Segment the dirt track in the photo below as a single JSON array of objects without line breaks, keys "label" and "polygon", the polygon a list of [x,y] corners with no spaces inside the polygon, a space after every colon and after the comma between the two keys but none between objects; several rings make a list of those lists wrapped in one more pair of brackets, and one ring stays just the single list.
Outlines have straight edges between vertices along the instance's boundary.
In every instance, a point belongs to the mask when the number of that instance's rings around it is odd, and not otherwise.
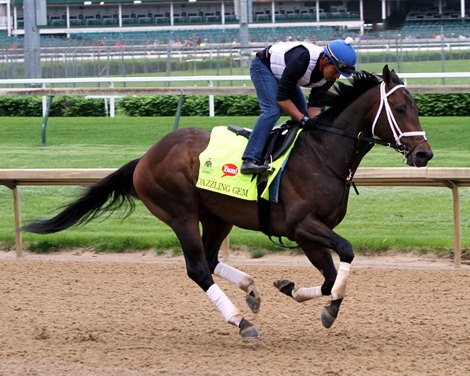
[{"label": "dirt track", "polygon": [[319,319],[320,308],[328,302],[328,297],[300,304],[279,293],[272,285],[274,278],[290,278],[300,285],[311,286],[321,283],[321,275],[309,265],[303,256],[271,256],[253,260],[240,255],[233,255],[229,262],[254,276],[263,296],[261,312],[254,316],[245,305],[243,292],[217,278],[218,283],[232,300],[260,330],[262,338],[258,340],[241,340],[237,329],[225,323],[203,292],[187,278],[182,258],[157,257],[150,254],[113,255],[65,254],[50,256],[28,255],[17,261],[12,252],[0,252],[0,375],[120,375],[312,375],[470,375],[470,265],[455,271],[450,261],[398,256],[385,258],[356,258],[339,319],[331,329],[324,329]]}]

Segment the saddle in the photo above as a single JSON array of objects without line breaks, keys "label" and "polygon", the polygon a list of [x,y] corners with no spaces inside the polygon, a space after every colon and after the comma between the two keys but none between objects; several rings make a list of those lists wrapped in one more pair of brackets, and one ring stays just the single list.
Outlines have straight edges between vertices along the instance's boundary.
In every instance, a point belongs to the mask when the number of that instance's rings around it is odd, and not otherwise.
[{"label": "saddle", "polygon": [[[295,121],[289,120],[277,127],[273,128],[268,139],[268,141],[263,152],[263,159],[266,165],[278,159],[291,145],[294,141],[297,133],[301,125]],[[259,224],[262,232],[272,240],[272,236],[276,236],[272,226],[270,212],[270,202],[262,198],[261,195],[267,184],[267,179],[266,174],[257,174],[258,206]],[[238,135],[249,138],[253,130],[229,124],[228,129]],[[283,244],[282,239],[278,237],[280,245],[288,249],[288,247]]]},{"label": "saddle", "polygon": [[[266,165],[278,159],[290,147],[296,136],[297,132],[300,127],[299,123],[290,120],[274,128],[271,132],[263,152],[263,159]],[[248,139],[252,133],[252,129],[242,127],[234,125],[229,125],[227,128],[231,131],[240,136],[242,136]]]}]

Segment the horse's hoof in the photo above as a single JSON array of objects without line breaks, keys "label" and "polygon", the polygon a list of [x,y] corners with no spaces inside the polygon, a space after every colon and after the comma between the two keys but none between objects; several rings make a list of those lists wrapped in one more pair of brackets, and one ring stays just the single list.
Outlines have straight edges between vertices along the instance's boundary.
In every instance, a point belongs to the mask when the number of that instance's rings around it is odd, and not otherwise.
[{"label": "horse's hoof", "polygon": [[260,334],[258,331],[250,322],[243,318],[240,323],[239,327],[240,329],[239,333],[241,337],[246,338],[260,338]]},{"label": "horse's hoof", "polygon": [[320,315],[322,323],[325,328],[329,328],[332,326],[336,319],[336,315],[335,317],[329,310],[328,307],[324,307]]},{"label": "horse's hoof", "polygon": [[252,325],[243,329],[240,329],[240,336],[243,338],[251,338],[255,339],[260,338],[260,334],[257,329],[253,326]]},{"label": "horse's hoof", "polygon": [[292,297],[292,292],[295,286],[295,283],[291,281],[287,280],[275,280],[273,284],[279,291],[290,297]]},{"label": "horse's hoof", "polygon": [[255,286],[251,285],[248,289],[246,297],[246,303],[253,313],[258,313],[260,309],[261,301],[260,293],[259,292]]}]

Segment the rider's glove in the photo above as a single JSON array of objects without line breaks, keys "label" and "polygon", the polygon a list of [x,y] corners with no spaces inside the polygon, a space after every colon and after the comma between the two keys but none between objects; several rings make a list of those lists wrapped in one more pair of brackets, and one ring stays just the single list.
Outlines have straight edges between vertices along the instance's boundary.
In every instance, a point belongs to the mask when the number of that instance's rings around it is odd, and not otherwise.
[{"label": "rider's glove", "polygon": [[304,116],[301,121],[300,123],[302,127],[306,127],[308,125],[309,117],[305,116]]},{"label": "rider's glove", "polygon": [[306,116],[304,116],[301,121],[300,123],[302,128],[309,127],[314,127],[315,125],[315,120],[314,118],[310,118]]}]

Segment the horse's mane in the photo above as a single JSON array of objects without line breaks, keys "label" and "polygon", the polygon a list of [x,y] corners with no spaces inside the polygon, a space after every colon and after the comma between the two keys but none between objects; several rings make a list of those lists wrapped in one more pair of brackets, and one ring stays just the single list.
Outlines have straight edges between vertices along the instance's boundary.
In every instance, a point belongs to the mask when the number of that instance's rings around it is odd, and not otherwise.
[{"label": "horse's mane", "polygon": [[328,91],[327,95],[322,98],[318,105],[324,107],[328,107],[328,109],[322,112],[318,119],[321,121],[331,122],[350,104],[371,88],[378,85],[382,82],[382,78],[375,74],[364,71],[360,71],[354,73],[348,82],[337,81],[333,87]]}]

